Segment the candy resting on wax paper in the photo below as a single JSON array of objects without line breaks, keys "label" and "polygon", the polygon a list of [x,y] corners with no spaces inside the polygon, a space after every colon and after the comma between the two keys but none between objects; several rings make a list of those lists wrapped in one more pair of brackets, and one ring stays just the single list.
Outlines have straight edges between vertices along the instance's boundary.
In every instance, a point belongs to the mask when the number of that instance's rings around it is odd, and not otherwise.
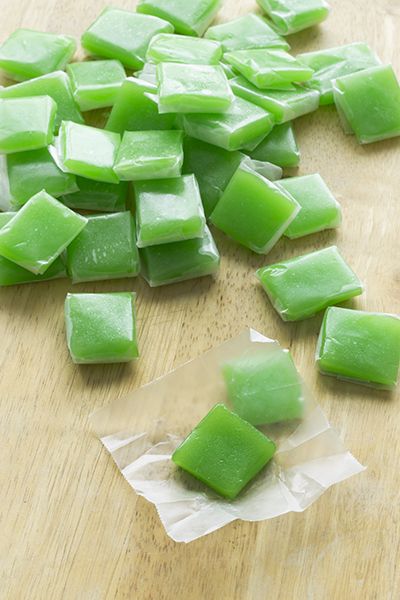
[{"label": "candy resting on wax paper", "polygon": [[70,77],[74,98],[81,111],[87,111],[111,106],[113,105],[118,91],[126,76],[125,70],[120,62],[116,60],[99,60],[97,61],[85,61],[72,63],[67,66],[67,72]]},{"label": "candy resting on wax paper", "polygon": [[57,107],[53,99],[48,96],[38,96],[36,97],[0,99],[0,153],[9,153],[20,152],[42,148],[49,145],[53,140],[54,137],[53,132]]},{"label": "candy resting on wax paper", "polygon": [[294,33],[318,24],[325,20],[329,13],[329,5],[323,0],[256,0],[259,5],[273,22],[279,33],[286,35]]},{"label": "candy resting on wax paper", "polygon": [[291,123],[285,123],[280,125],[276,125],[268,135],[261,142],[254,150],[245,152],[254,160],[269,161],[283,168],[298,167],[300,159],[300,154],[295,137],[293,127]]},{"label": "candy resting on wax paper", "polygon": [[137,12],[156,16],[165,19],[171,23],[177,33],[192,36],[202,36],[215,17],[223,1],[221,0],[140,0],[137,6]]},{"label": "candy resting on wax paper", "polygon": [[289,50],[289,44],[274,31],[263,18],[258,15],[249,13],[233,20],[210,27],[205,34],[205,38],[215,40],[221,43],[224,51],[225,52],[236,50],[255,48],[267,48],[271,47],[285,50]]},{"label": "candy resting on wax paper", "polygon": [[154,36],[149,45],[146,56],[146,60],[151,63],[172,62],[191,64],[205,64],[216,65],[222,57],[222,48],[220,44],[215,41],[173,34],[159,34]]}]

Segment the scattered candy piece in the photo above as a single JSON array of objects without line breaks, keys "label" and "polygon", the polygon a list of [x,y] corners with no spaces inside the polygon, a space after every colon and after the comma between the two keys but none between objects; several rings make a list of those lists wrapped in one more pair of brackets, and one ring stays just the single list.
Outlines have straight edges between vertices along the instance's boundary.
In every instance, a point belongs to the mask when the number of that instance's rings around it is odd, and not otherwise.
[{"label": "scattered candy piece", "polygon": [[329,13],[329,5],[323,0],[256,0],[259,5],[273,22],[277,29],[282,35],[286,35],[294,33],[318,24],[325,20]]},{"label": "scattered candy piece", "polygon": [[76,182],[79,189],[74,193],[70,193],[62,197],[62,202],[67,206],[74,209],[95,211],[104,212],[118,212],[125,211],[126,207],[128,192],[128,182],[120,182],[119,184],[96,181],[77,176]]},{"label": "scattered candy piece", "polygon": [[137,7],[138,12],[156,16],[169,21],[174,27],[176,33],[192,36],[202,36],[215,17],[222,3],[222,0],[182,0],[139,0]]},{"label": "scattered candy piece", "polygon": [[147,51],[146,58],[150,63],[171,62],[190,64],[202,64],[217,65],[222,57],[222,48],[220,44],[215,41],[173,34],[158,34],[152,38]]},{"label": "scattered candy piece", "polygon": [[295,137],[293,127],[291,123],[287,123],[280,125],[276,125],[272,130],[253,151],[247,151],[247,153],[252,159],[264,161],[269,161],[283,168],[298,167],[300,160],[300,154]]},{"label": "scattered candy piece", "polygon": [[118,91],[126,77],[125,71],[121,63],[115,60],[87,61],[71,63],[67,68],[67,72],[70,78],[74,97],[81,111],[87,111],[111,106],[113,105]]},{"label": "scattered candy piece", "polygon": [[236,50],[259,48],[280,48],[287,51],[290,47],[289,44],[274,31],[263,18],[255,14],[250,13],[228,22],[216,25],[209,28],[205,34],[205,38],[215,40],[221,43],[224,51],[225,52]]},{"label": "scattered candy piece", "polygon": [[52,142],[54,137],[53,132],[57,107],[53,99],[48,96],[36,96],[38,97],[0,99],[0,153],[10,153],[19,152],[37,149],[47,146]]}]

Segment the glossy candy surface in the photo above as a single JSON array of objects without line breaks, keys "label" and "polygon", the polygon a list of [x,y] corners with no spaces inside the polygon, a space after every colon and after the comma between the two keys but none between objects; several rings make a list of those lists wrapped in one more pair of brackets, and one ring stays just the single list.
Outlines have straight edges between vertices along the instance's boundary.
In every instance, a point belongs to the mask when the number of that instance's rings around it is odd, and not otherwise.
[{"label": "glossy candy surface", "polygon": [[49,145],[53,140],[54,137],[53,132],[57,107],[53,99],[48,96],[37,96],[39,97],[15,98],[0,99],[0,153],[9,153],[20,152],[42,148]]},{"label": "glossy candy surface", "polygon": [[189,64],[205,64],[216,65],[222,57],[222,48],[220,44],[215,41],[181,35],[167,34],[159,34],[154,36],[149,45],[146,56],[148,62],[157,64],[161,62],[173,62]]},{"label": "glossy candy surface", "polygon": [[329,13],[329,5],[323,0],[257,0],[259,5],[273,22],[277,29],[281,34],[286,35],[294,33],[318,24],[325,20]]},{"label": "glossy candy surface", "polygon": [[66,206],[76,209],[105,212],[114,212],[125,211],[128,194],[128,182],[120,182],[119,184],[96,181],[77,176],[76,181],[79,190],[74,193],[71,193],[62,197],[62,201]]},{"label": "glossy candy surface", "polygon": [[228,22],[215,25],[209,28],[205,34],[205,38],[215,40],[221,43],[224,51],[225,52],[236,50],[256,48],[280,48],[284,50],[289,49],[289,44],[275,32],[263,18],[255,14],[250,13]]},{"label": "glossy candy surface", "polygon": [[253,151],[247,151],[248,155],[255,160],[268,161],[283,168],[298,167],[300,160],[300,153],[297,144],[292,124],[290,122],[279,125],[276,125],[272,130]]},{"label": "glossy candy surface", "polygon": [[67,72],[70,77],[74,98],[81,111],[87,111],[111,106],[113,105],[119,89],[126,77],[125,71],[121,63],[116,60],[99,60],[97,61],[87,61],[71,63],[67,68]]},{"label": "glossy candy surface", "polygon": [[139,0],[137,7],[138,12],[156,16],[165,19],[171,23],[177,33],[192,36],[202,36],[215,17],[223,1],[220,0]]}]

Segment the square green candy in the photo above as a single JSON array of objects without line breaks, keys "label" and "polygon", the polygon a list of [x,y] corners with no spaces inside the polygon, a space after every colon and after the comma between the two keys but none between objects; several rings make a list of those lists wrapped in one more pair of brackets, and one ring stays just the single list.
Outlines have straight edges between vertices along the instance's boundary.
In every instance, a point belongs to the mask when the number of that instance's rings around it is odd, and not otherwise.
[{"label": "square green candy", "polygon": [[19,81],[34,78],[58,70],[63,70],[73,55],[76,49],[76,44],[74,39],[69,36],[36,31],[28,29],[18,29],[0,46],[0,68],[4,70],[12,79]]},{"label": "square green candy", "polygon": [[246,421],[236,414],[231,412],[222,404],[216,404],[175,451],[172,456],[172,460],[180,467],[224,497],[233,500],[240,492],[260,471],[272,458],[276,449],[275,445],[272,441]]},{"label": "square green candy", "polygon": [[0,99],[0,153],[11,153],[32,150],[48,146],[52,142],[54,137],[53,132],[57,107],[53,99],[48,96],[36,96],[38,97]]},{"label": "square green candy", "polygon": [[335,228],[339,226],[341,222],[341,209],[339,204],[319,174],[309,175],[289,178],[280,180],[279,183],[297,202],[301,207],[300,211],[285,232],[285,236],[291,239],[297,238],[318,232],[327,229]]},{"label": "square green candy", "polygon": [[71,173],[94,180],[111,183],[118,183],[118,179],[113,169],[118,150],[120,143],[120,135],[116,133],[84,125],[78,124],[68,121],[63,121],[60,128],[59,137],[57,141],[56,148],[62,168]]},{"label": "square green candy", "polygon": [[73,362],[77,364],[96,364],[129,362],[139,356],[136,333],[135,294],[130,292],[68,294],[65,303],[65,312],[67,343]]},{"label": "square green candy", "polygon": [[145,247],[140,249],[140,254],[142,269],[142,275],[151,287],[155,287],[183,281],[216,273],[219,267],[220,255],[207,225],[202,238],[198,238],[154,246]]},{"label": "square green candy", "polygon": [[225,112],[232,103],[233,95],[226,76],[222,68],[218,65],[191,65],[176,63],[160,63],[157,68],[157,76],[159,84],[159,113],[216,113]]},{"label": "square green candy", "polygon": [[395,315],[346,309],[333,306],[326,311],[322,325],[317,346],[316,359],[318,367],[323,374],[351,380],[358,383],[375,387],[393,388],[397,385],[400,363],[400,318]]},{"label": "square green candy", "polygon": [[261,425],[302,418],[304,410],[304,400],[301,380],[289,351],[279,349],[279,351],[272,353],[261,352],[242,356],[223,365],[223,375],[227,389],[228,397],[235,413],[253,425]]},{"label": "square green candy", "polygon": [[221,42],[224,52],[246,49],[257,48],[280,48],[284,50],[289,50],[289,44],[274,31],[263,18],[253,13],[249,13],[229,22],[218,24],[209,28],[205,34],[205,38]]},{"label": "square green candy", "polygon": [[327,248],[261,268],[257,272],[257,276],[275,309],[284,321],[295,321],[308,318],[327,307],[347,300],[362,293],[363,287],[360,281],[344,260],[335,245]]},{"label": "square green candy", "polygon": [[138,131],[132,132],[128,131],[124,133],[117,155],[114,167],[114,171],[120,180],[129,180],[134,181],[172,178],[180,176],[183,159],[182,131],[161,131]]},{"label": "square green candy", "polygon": [[204,237],[205,217],[198,186],[194,175],[186,175],[181,177],[170,179],[136,182],[135,187],[137,239],[138,248]]},{"label": "square green candy", "polygon": [[400,86],[392,67],[389,65],[374,67],[338,78],[333,82],[334,98],[337,109],[342,119],[346,133],[354,133],[359,143],[371,143],[400,135]]},{"label": "square green candy", "polygon": [[89,216],[86,226],[67,248],[67,266],[68,272],[72,279],[73,283],[132,277],[137,276],[140,271],[138,250],[136,246],[134,220],[130,212],[126,211],[112,214]]},{"label": "square green candy", "polygon": [[143,66],[148,46],[153,36],[161,32],[172,33],[174,29],[167,21],[151,16],[143,15],[113,7],[109,7],[104,9],[97,19],[82,35],[81,42],[84,49],[91,54],[100,57],[119,60],[126,68],[137,70]]},{"label": "square green candy", "polygon": [[298,167],[300,160],[300,152],[296,140],[292,124],[289,122],[280,125],[276,125],[272,130],[260,143],[255,149],[246,152],[254,160],[268,161],[283,168]]},{"label": "square green candy", "polygon": [[239,50],[225,53],[224,59],[230,64],[250,82],[259,89],[265,89],[276,86],[286,85],[295,82],[302,83],[312,78],[313,70],[298,61],[285,51],[277,49],[248,49],[246,50]]},{"label": "square green candy", "polygon": [[318,24],[325,20],[328,16],[329,12],[329,5],[323,0],[257,0],[257,2],[274,24],[277,29],[282,35],[286,35],[294,33]]},{"label": "square green candy", "polygon": [[157,64],[161,62],[173,62],[189,64],[205,64],[216,65],[222,57],[222,49],[220,44],[215,41],[181,35],[161,33],[155,36],[151,41],[147,51],[146,58],[148,62]]},{"label": "square green candy", "polygon": [[277,242],[300,209],[295,200],[285,191],[252,169],[246,164],[242,163],[230,181],[210,217],[212,223],[236,241],[257,253],[267,253]]},{"label": "square green candy", "polygon": [[111,106],[113,105],[118,91],[126,76],[125,70],[120,62],[116,60],[99,60],[97,61],[87,61],[71,63],[67,68],[67,72],[70,78],[73,92],[73,96],[81,111],[87,111]]},{"label": "square green candy", "polygon": [[48,194],[42,191],[31,198],[21,209],[0,231],[0,255],[28,270],[35,274],[43,274],[86,225],[87,219],[73,212]]},{"label": "square green candy", "polygon": [[128,195],[128,182],[121,182],[118,184],[113,183],[101,182],[77,176],[76,181],[78,187],[78,191],[66,195],[62,197],[62,202],[67,206],[74,209],[104,212],[118,212],[126,210]]},{"label": "square green candy", "polygon": [[138,12],[156,16],[160,18],[165,19],[171,23],[177,33],[192,36],[202,36],[215,17],[222,3],[222,0],[139,0],[137,7]]}]

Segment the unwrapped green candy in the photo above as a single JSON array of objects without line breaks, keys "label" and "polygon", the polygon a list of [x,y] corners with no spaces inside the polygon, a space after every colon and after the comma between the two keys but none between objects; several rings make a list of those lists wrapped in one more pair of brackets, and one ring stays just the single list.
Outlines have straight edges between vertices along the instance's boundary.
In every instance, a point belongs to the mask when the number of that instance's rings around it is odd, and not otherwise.
[{"label": "unwrapped green candy", "polygon": [[53,99],[48,96],[39,96],[35,97],[10,99],[0,99],[0,153],[11,153],[32,150],[42,148],[49,145],[53,140],[53,132],[57,107]]},{"label": "unwrapped green candy", "polygon": [[137,7],[138,12],[156,16],[169,21],[173,26],[176,32],[182,34],[190,36],[202,36],[215,17],[222,3],[222,0],[139,0]]},{"label": "unwrapped green candy", "polygon": [[214,41],[181,35],[165,34],[157,34],[151,41],[147,51],[146,58],[150,63],[173,62],[191,64],[208,64],[213,65],[217,64],[222,57],[222,48],[220,44]]},{"label": "unwrapped green candy", "polygon": [[246,421],[236,414],[231,412],[222,404],[217,404],[198,424],[172,455],[172,460],[180,467],[207,485],[223,497],[233,500],[240,492],[272,458],[276,449],[275,445],[272,441]]},{"label": "unwrapped green candy", "polygon": [[325,20],[329,13],[329,5],[323,0],[257,0],[259,5],[273,22],[277,29],[281,34],[286,35],[294,33],[318,24]]},{"label": "unwrapped green candy", "polygon": [[105,212],[116,212],[125,211],[126,207],[128,192],[128,182],[120,182],[119,184],[96,181],[77,176],[76,181],[79,191],[63,196],[61,201],[68,207],[75,209]]},{"label": "unwrapped green candy", "polygon": [[284,321],[295,321],[308,318],[327,307],[347,300],[362,293],[363,287],[360,281],[344,260],[334,245],[327,248],[288,260],[261,268],[257,271],[257,275],[273,306]]},{"label": "unwrapped green candy", "polygon": [[111,106],[113,105],[118,91],[126,76],[125,70],[120,62],[115,60],[87,61],[71,63],[67,67],[67,71],[71,81],[74,98],[82,112]]},{"label": "unwrapped green candy", "polygon": [[326,311],[322,325],[317,346],[316,359],[320,371],[325,374],[375,387],[395,388],[398,378],[400,363],[400,317],[393,315],[332,307]]},{"label": "unwrapped green candy", "polygon": [[228,22],[219,24],[209,28],[205,34],[205,38],[218,41],[222,44],[224,52],[246,49],[257,48],[280,48],[284,50],[289,50],[289,44],[274,31],[263,18],[255,14],[250,13]]},{"label": "unwrapped green candy", "polygon": [[247,153],[252,159],[264,161],[269,161],[283,168],[298,167],[300,160],[300,154],[295,137],[292,124],[290,122],[279,125],[276,125],[272,130],[253,151],[247,151]]}]

